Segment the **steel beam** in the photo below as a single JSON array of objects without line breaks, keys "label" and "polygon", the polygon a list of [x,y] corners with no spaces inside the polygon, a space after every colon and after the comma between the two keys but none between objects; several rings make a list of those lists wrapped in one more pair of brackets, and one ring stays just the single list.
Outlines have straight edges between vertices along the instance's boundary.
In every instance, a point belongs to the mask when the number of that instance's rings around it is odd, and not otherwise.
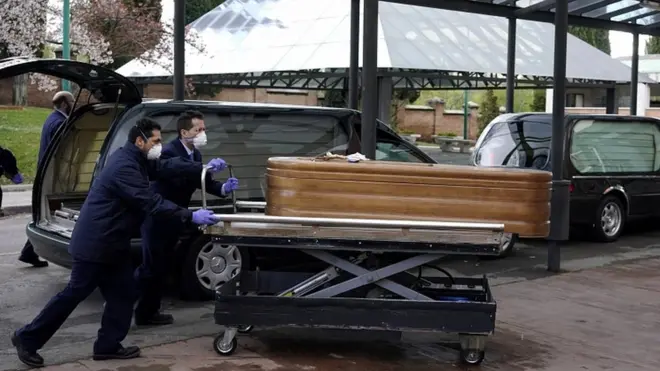
[{"label": "steel beam", "polygon": [[639,34],[633,33],[632,57],[631,64],[631,70],[630,93],[630,115],[637,115],[638,87],[639,65]]},{"label": "steel beam", "polygon": [[608,87],[610,88],[606,88],[606,114],[616,114],[618,111],[616,95],[616,87]]},{"label": "steel beam", "polygon": [[359,28],[360,14],[360,0],[351,0],[350,21],[350,46],[349,81],[348,85],[349,89],[349,101],[348,107],[357,110],[359,106],[359,73],[358,69],[359,59],[359,42],[360,32]]},{"label": "steel beam", "polygon": [[516,40],[517,22],[515,18],[509,18],[508,21],[507,50],[507,63],[506,86],[506,113],[514,113],[514,96],[516,81],[515,71],[516,57]]},{"label": "steel beam", "polygon": [[173,41],[174,59],[173,84],[174,100],[183,101],[185,98],[185,0],[175,0],[174,21],[174,30]]},{"label": "steel beam", "polygon": [[564,1],[559,1],[555,9],[554,73],[552,127],[551,150],[552,184],[551,211],[550,219],[551,225],[549,238],[547,267],[549,271],[559,272],[561,263],[560,250],[560,242],[568,239],[569,205],[569,181],[563,180],[564,142],[565,128],[566,67],[568,20],[568,3]]},{"label": "steel beam", "polygon": [[[450,10],[509,18],[514,18],[549,23],[555,23],[555,18],[556,8],[554,13],[550,11],[538,11],[518,16],[515,13],[519,8],[512,6],[501,5],[479,1],[453,0],[382,0],[387,2]],[[660,35],[660,32],[653,27],[645,28],[635,24],[618,22],[607,19],[590,18],[574,14],[568,14],[568,21],[571,25],[633,33],[635,30],[641,34]],[[609,0],[602,0],[603,5]],[[563,3],[567,0],[565,0],[557,3]],[[602,8],[599,6],[594,9]],[[654,24],[655,27],[660,24]]]},{"label": "steel beam", "polygon": [[378,95],[377,76],[378,62],[377,58],[378,54],[378,21],[379,5],[378,0],[363,0],[364,6],[363,33],[363,56],[362,79],[362,98],[363,102],[362,109],[361,140],[361,153],[371,159],[375,159],[376,147],[376,121],[378,113]]},{"label": "steel beam", "polygon": [[533,12],[540,11],[548,11],[554,8],[556,4],[557,0],[544,0],[537,3],[525,7],[519,8],[513,13],[519,17]]}]

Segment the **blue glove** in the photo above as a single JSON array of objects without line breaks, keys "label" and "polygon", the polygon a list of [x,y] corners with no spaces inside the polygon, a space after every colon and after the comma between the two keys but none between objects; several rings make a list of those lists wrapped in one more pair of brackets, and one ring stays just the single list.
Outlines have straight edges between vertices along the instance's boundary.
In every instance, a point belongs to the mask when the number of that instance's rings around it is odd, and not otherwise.
[{"label": "blue glove", "polygon": [[12,177],[11,180],[14,184],[19,184],[23,183],[24,179],[22,175],[19,173],[18,173]]},{"label": "blue glove", "polygon": [[237,189],[238,189],[238,179],[231,177],[233,178],[228,178],[226,182],[222,185],[222,190],[224,194],[228,194],[232,192]]},{"label": "blue glove", "polygon": [[223,159],[219,158],[215,158],[208,162],[207,167],[209,167],[209,172],[213,173],[223,171],[227,166],[226,162]]},{"label": "blue glove", "polygon": [[219,219],[216,218],[211,210],[204,209],[200,209],[192,213],[192,223],[199,225],[212,225],[218,223]]}]

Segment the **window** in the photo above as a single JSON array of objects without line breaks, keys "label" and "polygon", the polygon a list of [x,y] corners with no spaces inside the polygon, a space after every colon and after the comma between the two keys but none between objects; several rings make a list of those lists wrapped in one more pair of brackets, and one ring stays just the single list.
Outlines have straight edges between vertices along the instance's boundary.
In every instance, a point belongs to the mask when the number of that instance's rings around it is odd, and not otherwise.
[{"label": "window", "polygon": [[[407,162],[420,163],[425,163],[428,161],[417,152],[417,147],[413,146],[382,129],[377,129],[376,160],[385,161]],[[354,125],[357,135],[361,137],[361,124],[358,123]]]},{"label": "window", "polygon": [[[233,167],[234,176],[239,179],[240,187],[236,194],[237,199],[248,200],[263,200],[265,192],[265,173],[268,158],[280,156],[315,156],[330,151],[338,151],[343,154],[347,146],[348,136],[343,126],[336,117],[307,114],[237,114],[204,112],[208,140],[208,144],[200,150],[205,161],[218,157],[222,158]],[[163,142],[168,142],[176,138],[176,120],[179,113],[169,113],[152,117],[162,126]],[[124,123],[121,131],[117,133],[111,146],[111,151],[125,144],[127,132],[134,123],[132,119]],[[229,175],[228,170],[214,176],[219,180],[226,179]],[[200,192],[196,191],[193,200],[200,200]],[[209,201],[215,197],[208,195]]]},{"label": "window", "polygon": [[385,161],[408,162],[421,163],[425,161],[415,155],[412,150],[400,142],[398,143],[391,141],[377,141],[376,148],[376,160]]},{"label": "window", "polygon": [[654,122],[599,121],[595,120],[581,120],[573,126],[569,154],[571,162],[577,171],[582,174],[605,173],[627,173],[654,172],[660,170],[660,158],[657,145],[660,141],[660,131]]},{"label": "window", "polygon": [[517,121],[513,122],[502,122],[494,124],[485,136],[475,155],[475,163],[480,166],[504,166],[550,170],[549,153],[551,138],[551,125],[546,122],[524,121]]},{"label": "window", "polygon": [[565,103],[566,107],[584,107],[584,94],[579,94],[570,93],[566,94],[566,99]]}]

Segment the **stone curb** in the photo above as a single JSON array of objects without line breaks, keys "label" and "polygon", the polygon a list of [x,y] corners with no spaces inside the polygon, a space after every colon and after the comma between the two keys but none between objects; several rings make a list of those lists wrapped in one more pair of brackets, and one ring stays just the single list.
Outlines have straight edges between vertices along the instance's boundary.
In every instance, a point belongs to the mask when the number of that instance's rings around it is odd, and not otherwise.
[{"label": "stone curb", "polygon": [[1,187],[3,192],[15,192],[32,191],[33,185],[31,184],[20,184],[16,185],[2,185]]}]

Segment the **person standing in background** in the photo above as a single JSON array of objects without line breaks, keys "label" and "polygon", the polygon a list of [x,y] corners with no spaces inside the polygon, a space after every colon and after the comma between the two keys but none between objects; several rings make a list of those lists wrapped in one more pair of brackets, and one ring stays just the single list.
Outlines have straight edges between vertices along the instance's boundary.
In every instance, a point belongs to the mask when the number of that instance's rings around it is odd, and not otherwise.
[{"label": "person standing in background", "polygon": [[[75,100],[73,95],[67,91],[59,91],[53,97],[52,101],[54,110],[49,115],[46,119],[42,128],[37,167],[39,166],[52,139],[59,128],[68,118],[74,107]],[[24,246],[19,257],[19,261],[29,264],[35,267],[48,267],[48,262],[41,260],[34,250],[34,249],[29,239]]]},{"label": "person standing in background", "polygon": [[[0,147],[0,177],[4,175],[9,179],[15,184],[19,184],[23,182],[23,177],[20,173],[17,164],[16,158],[10,150]],[[2,205],[3,197],[2,189],[0,186],[0,217],[4,217],[4,213],[2,209]]]}]

